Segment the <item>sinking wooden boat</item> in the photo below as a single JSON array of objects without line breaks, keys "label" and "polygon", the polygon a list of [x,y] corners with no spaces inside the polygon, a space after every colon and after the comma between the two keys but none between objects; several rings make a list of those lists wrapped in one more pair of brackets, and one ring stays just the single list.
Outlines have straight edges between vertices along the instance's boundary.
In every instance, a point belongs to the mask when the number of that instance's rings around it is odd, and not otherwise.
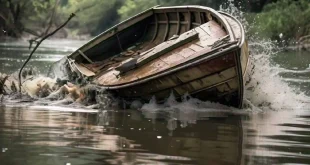
[{"label": "sinking wooden boat", "polygon": [[67,57],[69,69],[81,76],[88,77],[95,84],[105,87],[114,94],[126,100],[130,100],[141,99],[146,101],[151,99],[154,95],[158,102],[164,101],[173,93],[177,99],[187,94],[199,99],[212,101],[240,108],[243,101],[243,92],[245,75],[248,61],[248,48],[243,27],[240,22],[230,15],[222,12],[218,12],[210,8],[201,6],[176,6],[174,7],[155,7],[145,11],[115,26],[99,35]]}]

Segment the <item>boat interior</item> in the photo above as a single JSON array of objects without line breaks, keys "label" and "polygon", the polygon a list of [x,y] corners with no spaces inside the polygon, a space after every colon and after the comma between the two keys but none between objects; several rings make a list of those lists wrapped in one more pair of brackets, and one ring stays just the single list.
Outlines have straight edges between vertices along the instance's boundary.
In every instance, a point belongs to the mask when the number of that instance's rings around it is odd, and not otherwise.
[{"label": "boat interior", "polygon": [[[211,51],[219,46],[219,41],[229,41],[233,40],[231,36],[231,30],[223,20],[223,16],[211,9],[188,7],[168,8],[154,8],[146,11],[104,32],[72,54],[69,58],[74,59],[76,65],[81,73],[87,76],[95,76],[99,85],[117,85],[126,83],[150,76],[185,62],[202,54],[196,53],[203,50]],[[130,65],[122,69],[117,67],[124,65]],[[134,70],[131,66],[135,66]]]}]

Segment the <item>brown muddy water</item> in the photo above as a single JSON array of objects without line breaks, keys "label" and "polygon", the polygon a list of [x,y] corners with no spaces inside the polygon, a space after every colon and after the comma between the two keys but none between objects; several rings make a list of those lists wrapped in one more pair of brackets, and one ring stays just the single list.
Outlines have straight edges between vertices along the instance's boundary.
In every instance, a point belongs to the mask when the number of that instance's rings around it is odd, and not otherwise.
[{"label": "brown muddy water", "polygon": [[[194,99],[180,103],[166,101],[165,105],[157,105],[153,103],[145,104],[141,110],[101,109],[92,109],[67,105],[47,106],[28,103],[18,103],[13,100],[0,103],[0,165],[75,165],[116,164],[204,164],[217,165],[252,164],[310,164],[310,110],[309,105],[310,83],[310,52],[287,52],[275,53],[268,42],[251,42],[252,61],[255,65],[255,71],[252,76],[253,81],[247,88],[245,95],[246,108],[239,110],[207,102],[200,102]],[[45,42],[35,55],[29,66],[38,68],[42,75],[46,74],[50,65],[71,52],[83,43],[79,41],[56,40]],[[0,47],[0,72],[9,74],[15,72],[29,53],[28,46],[26,42],[1,42]]]}]

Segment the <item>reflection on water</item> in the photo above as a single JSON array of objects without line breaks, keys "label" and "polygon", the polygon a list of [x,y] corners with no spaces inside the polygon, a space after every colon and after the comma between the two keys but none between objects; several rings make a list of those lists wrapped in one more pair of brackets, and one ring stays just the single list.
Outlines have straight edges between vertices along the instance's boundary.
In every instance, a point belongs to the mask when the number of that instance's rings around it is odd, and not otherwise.
[{"label": "reflection on water", "polygon": [[[203,119],[199,120],[194,124],[190,124],[185,127],[174,127],[174,129],[168,129],[171,122],[161,118],[155,119],[145,118],[141,112],[137,111],[124,110],[118,111],[101,111],[98,116],[94,113],[68,112],[24,109],[16,108],[1,107],[0,116],[0,146],[3,150],[0,154],[1,163],[6,164],[62,164],[71,163],[72,165],[79,164],[162,164],[240,164],[242,160],[242,145],[243,140],[241,116],[234,116],[222,118]],[[174,125],[180,125],[179,121],[175,121]]]},{"label": "reflection on water", "polygon": [[243,123],[248,128],[245,128],[247,133],[247,145],[245,151],[246,155],[247,164],[309,164],[310,162],[310,128],[309,122],[310,114],[310,110],[289,110],[287,111],[271,111],[265,114],[251,115],[249,119]]},{"label": "reflection on water", "polygon": [[183,125],[179,120],[161,113],[150,115],[134,110],[114,110],[89,113],[77,110],[56,111],[37,108],[18,108],[0,107],[0,156],[1,164],[33,165],[38,164],[91,164],[212,164],[222,165],[245,164],[310,164],[310,138],[309,121],[310,111],[303,110],[297,111],[271,111],[262,113],[238,116],[233,114],[226,117],[207,118],[208,113],[202,113],[195,115],[187,125]]},{"label": "reflection on water", "polygon": [[[310,164],[310,113],[309,109],[310,105],[310,87],[309,83],[310,75],[309,65],[310,59],[309,53],[284,52],[272,56],[271,65],[262,65],[270,58],[266,58],[260,63],[256,63],[256,68],[260,68],[261,74],[256,75],[258,95],[251,93],[253,105],[260,107],[253,100],[265,100],[271,103],[271,110],[268,105],[263,111],[251,112],[246,109],[237,112],[233,109],[215,106],[208,103],[203,107],[196,106],[188,101],[168,108],[162,111],[149,106],[148,111],[119,111],[115,110],[107,111],[101,111],[97,115],[97,110],[77,109],[70,106],[65,108],[56,106],[44,107],[44,103],[34,105],[29,103],[20,103],[16,106],[16,102],[4,102],[0,108],[0,164],[17,165],[66,164],[70,165],[83,164],[209,164],[254,164]],[[36,66],[43,73],[47,72],[47,67],[55,61],[68,54],[84,42],[61,41],[55,42],[47,42],[38,50],[29,66]],[[29,53],[28,44],[24,42],[16,43],[0,43],[0,72],[9,73],[15,72]],[[309,96],[299,95],[294,93],[304,93]],[[61,43],[62,49],[57,48]],[[257,56],[258,60],[264,56]]]},{"label": "reflection on water", "polygon": [[[50,64],[59,60],[64,56],[69,54],[75,50],[84,43],[87,41],[62,40],[47,40],[42,43],[33,56],[31,61],[29,62],[28,66],[33,66],[37,67],[42,74],[46,74],[48,72],[49,66],[48,64]],[[29,55],[31,51],[29,48],[29,43],[25,41],[20,41],[6,42],[0,41],[0,72],[8,74],[12,73],[18,70]]]}]

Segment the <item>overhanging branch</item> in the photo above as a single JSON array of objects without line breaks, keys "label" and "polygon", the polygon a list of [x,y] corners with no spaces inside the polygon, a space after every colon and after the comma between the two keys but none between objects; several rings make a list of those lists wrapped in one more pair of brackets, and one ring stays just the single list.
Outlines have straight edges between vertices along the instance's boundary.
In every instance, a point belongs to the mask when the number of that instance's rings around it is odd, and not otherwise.
[{"label": "overhanging branch", "polygon": [[67,24],[75,15],[73,12],[69,17],[66,22],[65,22],[60,26],[56,29],[50,33],[44,36],[40,41],[36,42],[36,46],[34,48],[31,52],[29,56],[22,66],[20,70],[18,75],[19,77],[19,92],[21,93],[22,84],[21,81],[21,74],[24,68],[30,60],[32,56],[42,42],[49,37],[53,35]]}]

